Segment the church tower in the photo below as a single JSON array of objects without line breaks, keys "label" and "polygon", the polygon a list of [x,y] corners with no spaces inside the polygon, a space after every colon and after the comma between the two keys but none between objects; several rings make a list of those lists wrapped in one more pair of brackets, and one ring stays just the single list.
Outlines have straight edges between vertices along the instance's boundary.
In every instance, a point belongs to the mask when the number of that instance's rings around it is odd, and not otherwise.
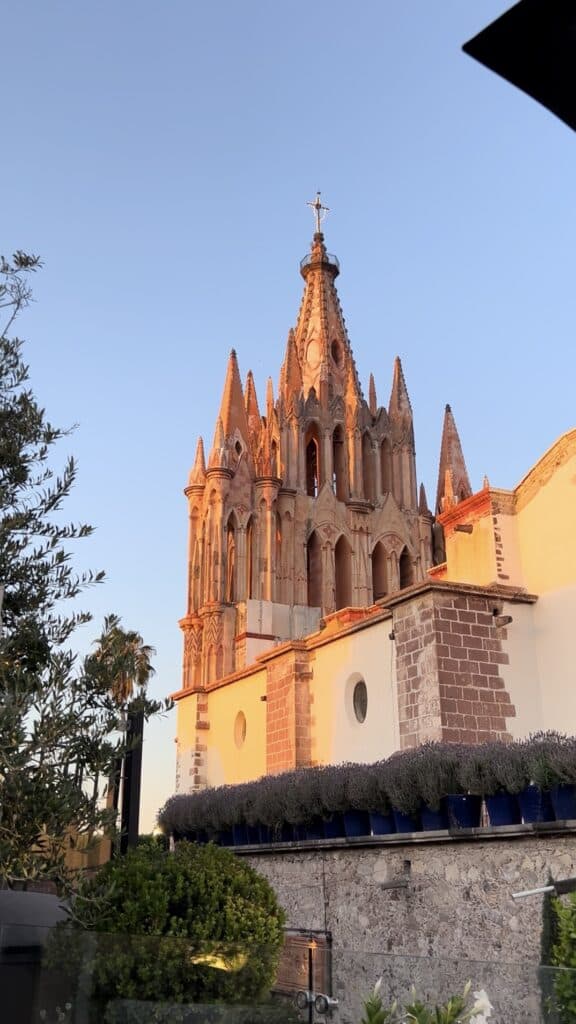
[{"label": "church tower", "polygon": [[421,488],[418,495],[412,410],[400,359],[395,358],[389,408],[378,407],[374,377],[370,378],[368,403],[364,398],[335,285],[340,270],[337,258],[327,252],[321,227],[322,207],[318,196],[314,204],[316,228],[309,254],[299,264],[305,287],[296,325],[288,334],[276,397],[270,378],[261,407],[251,371],[243,389],[236,353],[231,351],[213,442],[206,461],[201,438],[185,492],[189,508],[188,607],[181,624],[185,640],[183,689],[202,691],[222,677],[242,669],[273,644],[317,631],[324,619],[341,608],[361,608],[424,579],[432,560],[432,516]]}]

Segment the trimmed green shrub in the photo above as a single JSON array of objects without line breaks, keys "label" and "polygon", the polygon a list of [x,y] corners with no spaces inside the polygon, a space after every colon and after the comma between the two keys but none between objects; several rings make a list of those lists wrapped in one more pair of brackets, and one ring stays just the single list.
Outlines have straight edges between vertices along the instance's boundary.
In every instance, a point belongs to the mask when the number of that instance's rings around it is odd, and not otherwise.
[{"label": "trimmed green shrub", "polygon": [[554,980],[554,990],[557,1003],[558,1019],[561,1024],[573,1024],[576,1019],[576,894],[571,894],[565,903],[557,898],[553,899],[552,904],[556,919],[555,936],[550,960],[554,966],[571,969],[567,971],[557,971]]},{"label": "trimmed green shrub", "polygon": [[[91,994],[96,1016],[111,1000],[131,999],[173,1002],[248,1002],[266,995],[272,984],[283,939],[284,915],[268,882],[244,862],[223,848],[180,843],[172,855],[150,846],[140,848],[104,866],[93,879],[85,883],[75,903],[73,920],[58,930],[51,951],[51,960],[69,964],[72,970],[82,962],[82,974],[91,978]],[[92,936],[78,935],[79,927],[98,934]]]}]

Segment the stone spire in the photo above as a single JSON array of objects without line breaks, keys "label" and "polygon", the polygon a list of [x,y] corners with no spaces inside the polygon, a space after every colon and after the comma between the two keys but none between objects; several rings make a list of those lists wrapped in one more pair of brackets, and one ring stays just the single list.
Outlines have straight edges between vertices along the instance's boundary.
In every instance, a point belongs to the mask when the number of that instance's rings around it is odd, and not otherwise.
[{"label": "stone spire", "polygon": [[248,423],[236,353],[232,348],[229,358],[219,417],[221,421],[225,439],[229,441],[238,433],[247,446],[249,437]]},{"label": "stone spire", "polygon": [[199,437],[197,445],[194,463],[189,475],[188,482],[188,487],[203,487],[206,480],[206,469],[203,439]]},{"label": "stone spire", "polygon": [[226,446],[226,442],[222,420],[220,415],[217,420],[213,442],[209,457],[208,464],[208,469],[228,468],[229,462],[229,453]]},{"label": "stone spire", "polygon": [[254,455],[257,450],[262,425],[253,375],[251,369],[247,375],[245,389],[245,405],[248,427],[253,453]]},{"label": "stone spire", "polygon": [[297,351],[294,330],[290,329],[287,340],[285,356],[281,371],[279,393],[284,402],[286,408],[290,408],[290,403],[293,398],[299,396],[302,391],[303,387],[302,373]]},{"label": "stone spire", "polygon": [[273,382],[271,377],[268,376],[266,388],[266,416],[269,429],[272,425],[274,417],[274,401]]},{"label": "stone spire", "polygon": [[374,377],[372,373],[370,373],[369,384],[369,409],[372,416],[376,418],[377,412],[377,398]]},{"label": "stone spire", "polygon": [[450,405],[446,404],[445,411],[440,456],[436,505],[436,514],[440,514],[444,509],[447,501],[454,504],[471,496],[472,491],[457,429]]},{"label": "stone spire", "polygon": [[430,515],[425,488],[423,483],[420,484],[418,511],[420,515]]},{"label": "stone spire", "polygon": [[389,417],[392,425],[401,426],[407,426],[412,424],[412,409],[406,385],[401,362],[400,357],[397,356],[394,363],[393,381],[389,405]]},{"label": "stone spire", "polygon": [[340,305],[334,282],[339,273],[339,264],[337,258],[327,253],[322,232],[315,232],[310,254],[301,261],[300,269],[306,283],[295,333],[295,345],[302,376],[303,390],[306,399],[312,387],[322,401],[344,393],[348,368],[353,369],[354,387],[361,402],[362,394]]}]

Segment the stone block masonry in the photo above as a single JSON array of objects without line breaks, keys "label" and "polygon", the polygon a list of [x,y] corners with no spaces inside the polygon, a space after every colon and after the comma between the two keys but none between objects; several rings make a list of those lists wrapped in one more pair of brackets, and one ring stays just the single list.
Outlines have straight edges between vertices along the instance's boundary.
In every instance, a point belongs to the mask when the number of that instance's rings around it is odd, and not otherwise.
[{"label": "stone block masonry", "polygon": [[506,720],[516,715],[501,674],[501,666],[509,663],[509,656],[505,649],[506,629],[497,627],[494,611],[499,609],[498,596],[434,588],[394,608],[394,627],[399,716],[399,730],[402,749],[414,746],[427,740],[474,743],[497,738],[510,739]]}]

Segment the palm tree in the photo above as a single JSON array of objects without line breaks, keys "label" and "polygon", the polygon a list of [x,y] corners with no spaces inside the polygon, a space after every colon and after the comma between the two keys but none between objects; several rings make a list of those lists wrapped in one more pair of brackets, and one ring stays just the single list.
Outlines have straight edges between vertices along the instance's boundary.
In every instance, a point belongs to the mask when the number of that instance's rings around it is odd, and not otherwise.
[{"label": "palm tree", "polygon": [[109,682],[109,688],[115,700],[120,706],[124,706],[134,694],[135,687],[140,693],[145,690],[148,682],[155,672],[150,659],[157,653],[153,647],[145,644],[141,635],[135,631],[126,630],[121,626],[119,617],[115,615],[105,616],[103,632],[96,642],[97,650],[91,657]]},{"label": "palm tree", "polygon": [[[126,744],[123,759],[119,759],[110,782],[113,806],[116,811],[121,777],[122,781],[122,794],[120,852],[125,853],[129,847],[137,845],[138,833],[144,715],[144,711],[138,698],[145,691],[148,681],[155,672],[150,660],[156,653],[154,648],[144,643],[141,635],[135,631],[126,630],[121,626],[119,617],[115,615],[105,616],[103,631],[96,643],[96,650],[89,659],[118,706],[126,710]],[[136,699],[132,699],[136,688]]]}]

